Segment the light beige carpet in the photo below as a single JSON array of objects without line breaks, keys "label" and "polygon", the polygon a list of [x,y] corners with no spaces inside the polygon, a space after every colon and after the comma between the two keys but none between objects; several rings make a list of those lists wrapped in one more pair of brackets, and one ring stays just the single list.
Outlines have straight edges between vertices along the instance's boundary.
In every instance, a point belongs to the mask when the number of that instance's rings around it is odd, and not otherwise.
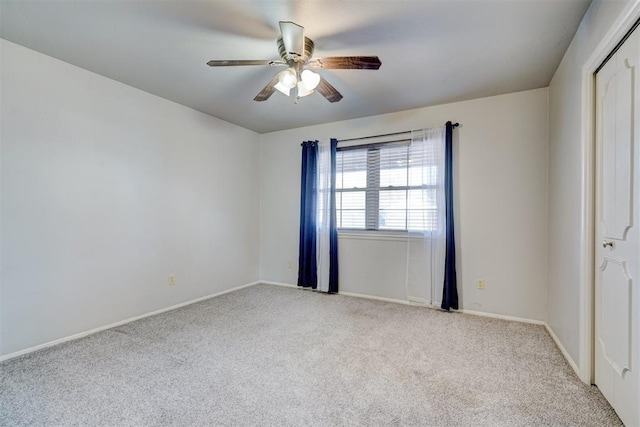
[{"label": "light beige carpet", "polygon": [[402,305],[294,289],[258,285],[80,339],[0,364],[0,425],[165,426],[309,425],[556,426],[618,426],[621,422],[596,388],[580,383],[543,327]]}]

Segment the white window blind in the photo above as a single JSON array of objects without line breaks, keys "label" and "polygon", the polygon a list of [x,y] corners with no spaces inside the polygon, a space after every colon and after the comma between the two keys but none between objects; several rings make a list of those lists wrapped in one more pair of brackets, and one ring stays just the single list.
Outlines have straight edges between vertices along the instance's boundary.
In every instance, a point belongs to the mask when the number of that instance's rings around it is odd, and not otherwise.
[{"label": "white window blind", "polygon": [[429,152],[410,153],[409,144],[387,143],[373,146],[353,147],[338,150],[336,160],[336,210],[338,227],[345,229],[378,230],[435,230],[437,226],[435,187],[437,172],[436,159],[427,159],[426,164],[415,156],[430,156]]}]

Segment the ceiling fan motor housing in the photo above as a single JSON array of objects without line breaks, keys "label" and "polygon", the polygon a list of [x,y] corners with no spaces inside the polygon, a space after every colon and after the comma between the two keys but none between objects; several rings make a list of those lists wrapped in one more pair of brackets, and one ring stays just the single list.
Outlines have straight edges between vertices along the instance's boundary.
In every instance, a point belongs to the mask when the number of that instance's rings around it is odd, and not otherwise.
[{"label": "ceiling fan motor housing", "polygon": [[295,52],[287,52],[282,37],[279,37],[277,41],[279,54],[282,61],[292,66],[296,63],[306,63],[312,57],[314,50],[314,42],[310,39],[308,37],[304,37],[304,51],[302,55]]}]

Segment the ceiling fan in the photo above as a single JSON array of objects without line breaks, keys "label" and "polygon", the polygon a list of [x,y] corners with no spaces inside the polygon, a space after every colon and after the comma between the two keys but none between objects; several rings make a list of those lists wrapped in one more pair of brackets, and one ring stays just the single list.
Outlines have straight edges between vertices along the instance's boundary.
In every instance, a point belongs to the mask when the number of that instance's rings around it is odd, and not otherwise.
[{"label": "ceiling fan", "polygon": [[314,41],[304,36],[304,27],[288,21],[279,21],[281,35],[277,41],[280,60],[212,60],[206,63],[211,67],[228,66],[262,65],[275,66],[286,66],[287,68],[276,75],[255,97],[254,101],[266,101],[277,90],[290,97],[291,89],[295,90],[296,100],[317,91],[331,103],[340,101],[343,97],[335,88],[310,68],[339,69],[355,69],[376,70],[380,68],[381,62],[377,56],[355,56],[329,57],[313,59]]}]

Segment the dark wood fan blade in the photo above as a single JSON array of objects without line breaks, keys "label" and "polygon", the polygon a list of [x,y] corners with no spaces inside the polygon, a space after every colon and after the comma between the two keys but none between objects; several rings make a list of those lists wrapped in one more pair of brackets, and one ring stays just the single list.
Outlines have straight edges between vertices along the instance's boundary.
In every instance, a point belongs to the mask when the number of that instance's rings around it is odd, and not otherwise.
[{"label": "dark wood fan blade", "polygon": [[328,57],[315,59],[309,62],[309,66],[318,68],[331,69],[357,69],[378,70],[381,65],[380,59],[376,56],[347,56],[343,57]]},{"label": "dark wood fan blade", "polygon": [[223,66],[241,66],[262,65],[273,65],[277,64],[277,61],[267,60],[211,60],[206,64],[212,67]]},{"label": "dark wood fan blade", "polygon": [[275,86],[278,82],[279,81],[278,74],[276,74],[276,76],[258,93],[254,99],[254,101],[260,102],[265,101],[270,98],[271,95],[276,91]]},{"label": "dark wood fan blade", "polygon": [[323,78],[321,78],[320,82],[315,90],[323,96],[330,102],[332,103],[340,101],[343,97],[334,87]]}]

